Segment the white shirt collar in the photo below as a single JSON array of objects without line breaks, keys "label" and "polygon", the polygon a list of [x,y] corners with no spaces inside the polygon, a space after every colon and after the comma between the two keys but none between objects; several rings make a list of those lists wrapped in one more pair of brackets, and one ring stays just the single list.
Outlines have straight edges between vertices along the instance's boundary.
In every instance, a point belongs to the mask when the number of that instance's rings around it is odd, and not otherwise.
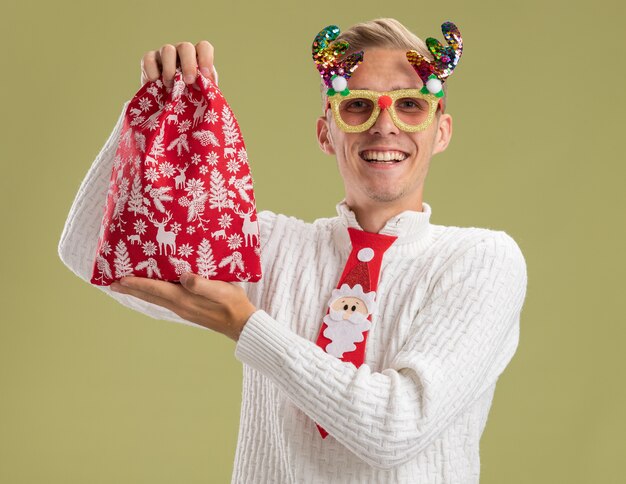
[{"label": "white shirt collar", "polygon": [[[432,209],[428,203],[422,202],[423,211],[406,210],[390,218],[378,233],[397,236],[398,238],[393,245],[416,244],[423,247],[427,242],[432,231],[430,220]],[[353,227],[360,230],[363,230],[359,224],[354,213],[347,204],[345,198],[336,204],[337,216],[344,227]]]}]

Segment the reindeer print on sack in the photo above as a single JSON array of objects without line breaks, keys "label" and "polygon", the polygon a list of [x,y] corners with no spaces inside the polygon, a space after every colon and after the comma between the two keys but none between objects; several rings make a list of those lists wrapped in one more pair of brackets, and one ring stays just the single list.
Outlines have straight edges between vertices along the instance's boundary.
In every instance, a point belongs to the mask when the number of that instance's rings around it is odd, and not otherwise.
[{"label": "reindeer print on sack", "polygon": [[255,243],[258,243],[259,229],[257,221],[251,222],[251,216],[253,209],[251,208],[245,213],[239,210],[239,204],[238,206],[234,210],[236,214],[243,218],[243,225],[242,229],[244,237],[245,246],[253,246],[253,239],[256,238]]},{"label": "reindeer print on sack", "polygon": [[195,84],[187,86],[182,80],[182,73],[178,67],[173,88],[167,88],[161,80],[146,83],[129,102],[119,134],[94,258],[91,282],[105,287],[126,274],[175,282],[183,272],[190,271],[208,278],[229,281],[258,281],[261,277],[259,233],[252,179],[245,144],[234,113],[215,84],[198,72]]},{"label": "reindeer print on sack", "polygon": [[148,218],[158,229],[156,239],[159,245],[159,255],[167,255],[167,247],[171,248],[171,254],[176,253],[176,233],[172,231],[167,231],[164,229],[165,225],[169,222],[172,216],[170,212],[166,212],[167,218],[161,221],[154,220],[152,214],[149,214]]}]

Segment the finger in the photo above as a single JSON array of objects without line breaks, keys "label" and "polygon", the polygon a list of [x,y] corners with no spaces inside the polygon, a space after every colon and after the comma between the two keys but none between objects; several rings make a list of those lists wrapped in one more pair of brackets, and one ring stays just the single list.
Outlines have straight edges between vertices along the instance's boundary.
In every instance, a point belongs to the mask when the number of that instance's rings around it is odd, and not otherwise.
[{"label": "finger", "polygon": [[174,302],[181,298],[184,294],[185,290],[178,285],[170,282],[135,276],[128,276],[126,277],[122,277],[119,282],[122,286],[129,289],[141,291],[141,292],[155,296],[162,299],[166,299]]},{"label": "finger", "polygon": [[162,67],[162,71],[163,81],[165,85],[170,89],[173,85],[173,79],[175,74],[177,63],[177,53],[176,48],[171,44],[165,44],[160,50],[160,55]]},{"label": "finger", "polygon": [[191,293],[202,296],[210,301],[215,302],[224,301],[227,297],[227,292],[229,284],[223,281],[211,280],[190,272],[186,272],[180,279],[182,286]]},{"label": "finger", "polygon": [[199,69],[206,78],[210,78],[216,83],[213,69],[214,63],[214,49],[212,45],[207,40],[202,40],[196,44],[196,50]]},{"label": "finger", "polygon": [[142,300],[168,309],[175,313],[180,315],[177,311],[179,310],[180,306],[169,299],[160,297],[154,294],[142,291],[138,289],[120,285],[121,284],[115,282],[110,286],[112,291],[132,296]]},{"label": "finger", "polygon": [[197,69],[196,50],[193,44],[189,42],[181,42],[176,46],[181,63],[181,66],[183,75],[183,79],[186,84],[192,84],[195,80],[197,76]]},{"label": "finger", "polygon": [[161,76],[160,57],[159,51],[153,50],[145,53],[141,60],[141,70],[142,74],[141,79],[141,85],[143,86],[146,82],[151,81],[155,81]]}]

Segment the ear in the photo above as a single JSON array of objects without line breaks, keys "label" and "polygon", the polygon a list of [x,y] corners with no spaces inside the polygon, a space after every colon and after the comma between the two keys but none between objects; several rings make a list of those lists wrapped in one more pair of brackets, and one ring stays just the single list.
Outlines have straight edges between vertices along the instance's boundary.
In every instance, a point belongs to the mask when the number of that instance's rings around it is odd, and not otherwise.
[{"label": "ear", "polygon": [[448,145],[451,140],[453,127],[452,129],[453,124],[451,115],[447,114],[441,114],[439,119],[437,128],[435,136],[435,142],[433,148],[433,155],[442,152],[446,149]]},{"label": "ear", "polygon": [[325,153],[329,155],[335,154],[332,138],[329,131],[329,122],[326,117],[326,114],[318,118],[316,123],[317,139],[321,150]]}]

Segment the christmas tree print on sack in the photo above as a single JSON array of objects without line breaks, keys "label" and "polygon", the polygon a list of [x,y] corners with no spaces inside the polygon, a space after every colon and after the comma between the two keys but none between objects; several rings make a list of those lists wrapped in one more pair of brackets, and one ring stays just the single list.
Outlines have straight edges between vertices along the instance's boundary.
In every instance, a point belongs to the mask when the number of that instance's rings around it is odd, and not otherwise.
[{"label": "christmas tree print on sack", "polygon": [[127,108],[113,164],[94,260],[91,283],[106,286],[127,275],[177,282],[182,273],[189,271],[206,278],[227,281],[258,281],[261,277],[259,231],[252,178],[245,144],[234,114],[217,86],[198,72],[195,83],[187,86],[182,79],[182,72],[178,67],[173,88],[167,88],[160,79],[145,84],[134,96]]}]

